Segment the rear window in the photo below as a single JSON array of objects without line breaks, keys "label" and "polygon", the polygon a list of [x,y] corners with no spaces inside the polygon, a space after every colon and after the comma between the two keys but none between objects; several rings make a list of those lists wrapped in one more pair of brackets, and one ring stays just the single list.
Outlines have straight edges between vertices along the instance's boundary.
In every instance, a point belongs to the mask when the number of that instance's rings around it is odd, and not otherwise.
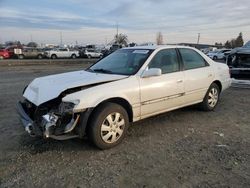
[{"label": "rear window", "polygon": [[184,49],[179,49],[182,59],[184,65],[184,69],[187,70],[199,68],[207,66],[207,64],[205,60],[204,60],[202,56],[195,51],[191,49],[187,49],[183,48]]}]

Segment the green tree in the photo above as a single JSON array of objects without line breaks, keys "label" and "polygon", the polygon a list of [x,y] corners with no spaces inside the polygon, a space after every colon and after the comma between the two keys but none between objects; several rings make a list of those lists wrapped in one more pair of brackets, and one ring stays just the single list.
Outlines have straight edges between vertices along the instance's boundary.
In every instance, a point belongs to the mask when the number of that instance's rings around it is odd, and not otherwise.
[{"label": "green tree", "polygon": [[34,47],[35,49],[38,45],[38,44],[34,42],[30,42],[26,45],[29,47]]},{"label": "green tree", "polygon": [[225,48],[232,48],[231,44],[229,40],[227,40],[225,44],[224,43]]},{"label": "green tree", "polygon": [[242,47],[244,44],[242,32],[240,32],[238,36],[235,40],[235,47]]},{"label": "green tree", "polygon": [[163,36],[161,32],[158,32],[156,38],[156,44],[158,45],[162,45],[164,43],[163,40]]},{"label": "green tree", "polygon": [[217,46],[222,47],[223,45],[221,44],[223,43],[215,42],[215,46]]},{"label": "green tree", "polygon": [[241,31],[236,39],[227,40],[225,44],[223,45],[227,48],[231,48],[242,47],[244,44],[243,35]]}]

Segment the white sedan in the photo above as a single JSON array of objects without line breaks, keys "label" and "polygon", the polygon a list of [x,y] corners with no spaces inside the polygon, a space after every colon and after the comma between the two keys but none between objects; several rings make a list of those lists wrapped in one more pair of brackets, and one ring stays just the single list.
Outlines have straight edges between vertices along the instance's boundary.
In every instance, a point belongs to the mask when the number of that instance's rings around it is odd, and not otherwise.
[{"label": "white sedan", "polygon": [[206,111],[210,111],[214,109],[218,103],[221,92],[230,86],[231,82],[229,73],[229,69],[226,65],[215,62],[201,52],[193,48],[178,46],[146,46],[120,49],[85,70],[48,76],[34,79],[24,90],[23,94],[24,100],[18,103],[17,108],[26,131],[33,136],[40,136],[62,140],[79,137],[81,138],[87,135],[98,148],[105,149],[113,147],[120,143],[124,137],[130,123],[158,114],[191,105],[199,104],[202,109]]},{"label": "white sedan", "polygon": [[214,60],[220,60],[225,58],[225,53],[232,51],[229,49],[225,49],[223,50],[216,51],[210,52],[208,53],[207,56]]}]

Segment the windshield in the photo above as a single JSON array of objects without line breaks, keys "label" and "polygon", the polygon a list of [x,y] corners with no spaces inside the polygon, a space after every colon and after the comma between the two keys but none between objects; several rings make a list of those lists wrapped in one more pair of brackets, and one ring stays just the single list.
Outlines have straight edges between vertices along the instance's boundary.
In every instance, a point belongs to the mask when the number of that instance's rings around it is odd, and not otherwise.
[{"label": "windshield", "polygon": [[152,52],[154,50],[142,49],[121,49],[114,52],[108,56],[98,62],[89,68],[87,71],[98,72],[110,74],[132,75],[133,75],[137,72],[147,59]]}]

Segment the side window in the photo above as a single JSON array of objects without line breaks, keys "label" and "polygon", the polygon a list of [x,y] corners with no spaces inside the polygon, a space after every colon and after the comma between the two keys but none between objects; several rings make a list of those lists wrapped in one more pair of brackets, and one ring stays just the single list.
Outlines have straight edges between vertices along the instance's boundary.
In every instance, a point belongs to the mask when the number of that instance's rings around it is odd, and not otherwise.
[{"label": "side window", "polygon": [[159,68],[162,70],[162,74],[174,72],[176,72],[180,70],[179,65],[177,54],[175,49],[166,49],[158,52],[153,58],[148,67],[149,68]]},{"label": "side window", "polygon": [[207,63],[206,62],[201,55],[194,51],[195,50],[190,49],[186,49],[182,48],[184,49],[179,49],[183,62],[184,66],[184,69],[187,70],[192,69],[199,68],[207,66]]}]

